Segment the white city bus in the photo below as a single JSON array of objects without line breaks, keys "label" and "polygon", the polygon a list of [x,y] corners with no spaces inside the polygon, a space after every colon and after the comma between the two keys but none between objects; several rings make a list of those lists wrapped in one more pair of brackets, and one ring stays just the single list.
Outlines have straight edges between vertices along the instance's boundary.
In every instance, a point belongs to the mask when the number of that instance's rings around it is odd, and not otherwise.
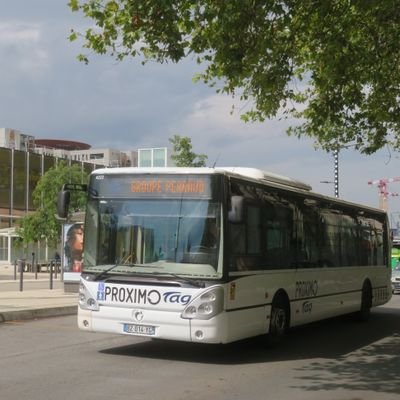
[{"label": "white city bus", "polygon": [[[386,303],[391,297],[389,228],[386,214],[381,211],[313,193],[308,185],[291,179],[250,168],[116,168],[95,170],[90,177],[85,225],[84,265],[80,283],[78,325],[85,331],[106,332],[145,337],[206,343],[226,343],[264,334],[272,341],[277,341],[291,327],[351,312],[363,319],[368,318],[371,307]],[[67,193],[63,191],[59,202],[60,214],[65,214],[64,201]]]}]

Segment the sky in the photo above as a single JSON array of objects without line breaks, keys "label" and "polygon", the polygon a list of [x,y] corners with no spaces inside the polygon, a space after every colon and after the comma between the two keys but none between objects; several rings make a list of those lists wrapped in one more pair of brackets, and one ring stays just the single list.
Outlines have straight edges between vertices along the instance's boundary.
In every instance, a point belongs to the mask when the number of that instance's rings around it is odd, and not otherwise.
[{"label": "sky", "polygon": [[[203,69],[190,58],[178,64],[159,64],[151,62],[143,66],[138,58],[117,63],[110,55],[90,56],[89,66],[79,62],[76,57],[82,50],[79,42],[69,42],[68,37],[72,28],[82,32],[92,23],[80,14],[71,12],[67,5],[68,0],[0,0],[0,127],[15,129],[39,139],[55,139],[74,140],[88,143],[94,148],[107,148],[126,150],[150,147],[169,147],[169,138],[176,134],[191,137],[194,152],[208,155],[208,165],[253,167],[287,176],[310,184],[314,191],[327,195],[334,195],[334,183],[320,183],[334,180],[334,159],[332,154],[316,149],[312,140],[286,136],[285,130],[299,121],[274,119],[259,123],[246,123],[241,120],[239,110],[247,106],[230,97],[216,94],[214,89],[200,82],[194,83],[192,77]],[[375,207],[380,204],[377,185],[368,185],[369,181],[400,176],[400,159],[398,154],[386,148],[371,156],[364,156],[349,148],[339,153],[339,194],[342,199]],[[396,224],[400,221],[400,195],[388,197],[389,219]],[[393,194],[400,194],[400,182],[393,182],[387,187]],[[231,112],[233,104],[237,111]]]}]

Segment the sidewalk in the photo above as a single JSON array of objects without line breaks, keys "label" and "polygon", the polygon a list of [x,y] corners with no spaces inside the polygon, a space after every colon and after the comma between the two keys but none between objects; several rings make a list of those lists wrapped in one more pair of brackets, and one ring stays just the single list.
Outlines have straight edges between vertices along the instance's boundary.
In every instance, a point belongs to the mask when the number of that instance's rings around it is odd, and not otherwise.
[{"label": "sidewalk", "polygon": [[17,273],[17,280],[14,280],[14,266],[8,266],[0,265],[0,322],[20,320],[75,314],[77,313],[78,293],[70,293],[64,292],[64,286],[59,277],[56,280],[53,276],[53,289],[50,289],[50,278],[49,273],[43,273],[37,274],[37,280],[34,273],[23,273],[23,291],[20,291],[20,277]]}]

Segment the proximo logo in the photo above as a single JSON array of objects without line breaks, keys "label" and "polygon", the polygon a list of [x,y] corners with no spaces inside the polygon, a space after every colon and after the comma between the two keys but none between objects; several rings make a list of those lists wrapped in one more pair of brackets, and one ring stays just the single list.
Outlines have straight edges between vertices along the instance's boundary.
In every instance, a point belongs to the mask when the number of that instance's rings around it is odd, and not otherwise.
[{"label": "proximo logo", "polygon": [[161,302],[174,304],[173,303],[185,305],[189,303],[192,297],[191,295],[185,295],[178,291],[167,292],[162,295],[157,289],[150,289],[132,288],[112,286],[108,286],[103,282],[98,283],[97,300],[102,301],[136,304],[141,304],[145,305],[147,304],[156,305]]}]

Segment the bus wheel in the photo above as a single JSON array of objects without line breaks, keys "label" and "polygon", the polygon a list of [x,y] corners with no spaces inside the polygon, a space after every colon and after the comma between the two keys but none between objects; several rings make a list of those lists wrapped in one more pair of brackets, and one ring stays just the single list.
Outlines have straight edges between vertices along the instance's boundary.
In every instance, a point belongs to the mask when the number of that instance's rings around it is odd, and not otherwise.
[{"label": "bus wheel", "polygon": [[281,341],[285,334],[289,326],[289,307],[287,302],[283,295],[280,295],[273,300],[270,319],[270,323],[269,332],[267,336],[267,341],[269,345],[274,345]]},{"label": "bus wheel", "polygon": [[365,281],[362,289],[360,310],[357,314],[357,320],[362,321],[367,321],[369,318],[372,305],[372,290],[371,285],[369,281]]}]

